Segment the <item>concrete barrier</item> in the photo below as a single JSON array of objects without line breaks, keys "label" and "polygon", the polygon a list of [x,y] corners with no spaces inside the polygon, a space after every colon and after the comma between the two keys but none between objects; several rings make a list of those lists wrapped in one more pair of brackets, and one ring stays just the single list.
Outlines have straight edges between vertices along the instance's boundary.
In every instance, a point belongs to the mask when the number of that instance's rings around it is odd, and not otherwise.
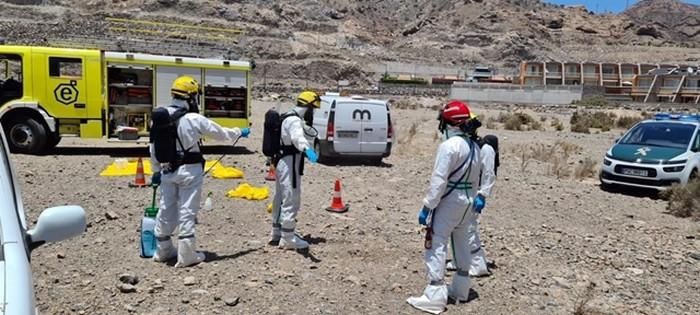
[{"label": "concrete barrier", "polygon": [[450,93],[451,99],[480,102],[516,103],[549,104],[571,104],[572,102],[581,100],[583,91],[581,86],[524,86],[509,84],[460,83],[453,84]]}]

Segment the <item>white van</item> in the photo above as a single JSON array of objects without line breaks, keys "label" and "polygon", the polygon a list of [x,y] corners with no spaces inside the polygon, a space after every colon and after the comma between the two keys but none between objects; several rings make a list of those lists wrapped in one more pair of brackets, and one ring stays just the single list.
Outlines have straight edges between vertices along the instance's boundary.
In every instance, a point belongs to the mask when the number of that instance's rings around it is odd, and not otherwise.
[{"label": "white van", "polygon": [[328,93],[321,97],[321,107],[314,112],[313,126],[318,132],[315,143],[315,149],[322,161],[329,157],[351,157],[370,158],[376,162],[380,162],[382,158],[389,156],[391,152],[393,131],[389,109],[387,101],[369,99],[359,96],[344,97],[334,93]]}]

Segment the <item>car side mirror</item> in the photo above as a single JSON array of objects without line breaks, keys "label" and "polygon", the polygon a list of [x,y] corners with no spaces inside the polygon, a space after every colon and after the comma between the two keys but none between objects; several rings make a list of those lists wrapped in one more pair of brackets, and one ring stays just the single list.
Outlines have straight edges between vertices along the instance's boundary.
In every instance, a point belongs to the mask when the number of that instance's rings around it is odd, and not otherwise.
[{"label": "car side mirror", "polygon": [[79,206],[61,206],[46,209],[41,213],[37,221],[35,228],[27,232],[28,236],[30,250],[34,250],[47,242],[57,242],[68,239],[81,234],[86,230],[87,225],[85,212],[83,208]]},{"label": "car side mirror", "polygon": [[619,142],[621,138],[617,138],[616,140],[615,138],[615,143],[619,143]]}]

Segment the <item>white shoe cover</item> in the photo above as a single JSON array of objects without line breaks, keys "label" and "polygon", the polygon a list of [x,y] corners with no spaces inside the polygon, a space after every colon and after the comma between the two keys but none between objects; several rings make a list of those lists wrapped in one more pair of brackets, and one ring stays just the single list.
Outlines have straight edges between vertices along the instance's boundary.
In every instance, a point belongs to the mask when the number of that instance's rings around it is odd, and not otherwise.
[{"label": "white shoe cover", "polygon": [[453,298],[457,303],[464,302],[468,302],[469,294],[471,286],[471,280],[468,276],[454,275],[452,283],[448,289],[449,297]]},{"label": "white shoe cover", "polygon": [[406,300],[408,304],[419,310],[433,314],[438,314],[443,313],[447,304],[448,292],[446,285],[428,285],[425,289],[423,295],[419,297],[410,297]]},{"label": "white shoe cover", "polygon": [[282,233],[282,237],[279,243],[279,248],[288,249],[305,249],[309,247],[309,244],[305,241],[297,236],[296,234],[292,233]]},{"label": "white shoe cover", "polygon": [[473,277],[481,277],[490,276],[491,274],[491,272],[486,268],[480,268],[473,266],[471,266],[469,271],[469,275]]},{"label": "white shoe cover", "polygon": [[480,277],[487,276],[491,274],[487,266],[486,258],[483,255],[483,250],[481,250],[480,253],[475,254],[472,258],[472,260],[469,271],[469,275],[475,277]]},{"label": "white shoe cover", "polygon": [[281,234],[280,229],[279,227],[273,227],[270,234],[270,239],[268,243],[271,244],[275,244],[275,245],[279,243],[281,238]]},{"label": "white shoe cover", "polygon": [[156,262],[166,262],[176,257],[177,255],[177,249],[173,245],[171,239],[166,241],[158,241],[157,248],[152,259]]},{"label": "white shoe cover", "polygon": [[193,236],[192,238],[180,239],[178,242],[178,249],[177,254],[178,260],[175,267],[187,267],[195,265],[200,263],[204,261],[205,257],[204,253],[196,252],[195,249],[195,239]]}]

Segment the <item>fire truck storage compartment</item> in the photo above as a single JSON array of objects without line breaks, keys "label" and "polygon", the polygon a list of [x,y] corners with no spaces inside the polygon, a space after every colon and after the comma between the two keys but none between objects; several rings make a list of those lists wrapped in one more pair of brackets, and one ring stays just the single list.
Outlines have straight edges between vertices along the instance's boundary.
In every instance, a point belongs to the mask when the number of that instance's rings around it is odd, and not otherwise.
[{"label": "fire truck storage compartment", "polygon": [[148,66],[144,66],[113,64],[109,64],[107,68],[108,97],[109,113],[109,136],[118,136],[117,131],[125,127],[137,128],[140,135],[147,135],[148,131],[148,125],[153,107],[153,68]]},{"label": "fire truck storage compartment", "polygon": [[245,71],[207,69],[205,73],[204,89],[204,114],[207,117],[220,118],[247,118],[247,79]]}]

